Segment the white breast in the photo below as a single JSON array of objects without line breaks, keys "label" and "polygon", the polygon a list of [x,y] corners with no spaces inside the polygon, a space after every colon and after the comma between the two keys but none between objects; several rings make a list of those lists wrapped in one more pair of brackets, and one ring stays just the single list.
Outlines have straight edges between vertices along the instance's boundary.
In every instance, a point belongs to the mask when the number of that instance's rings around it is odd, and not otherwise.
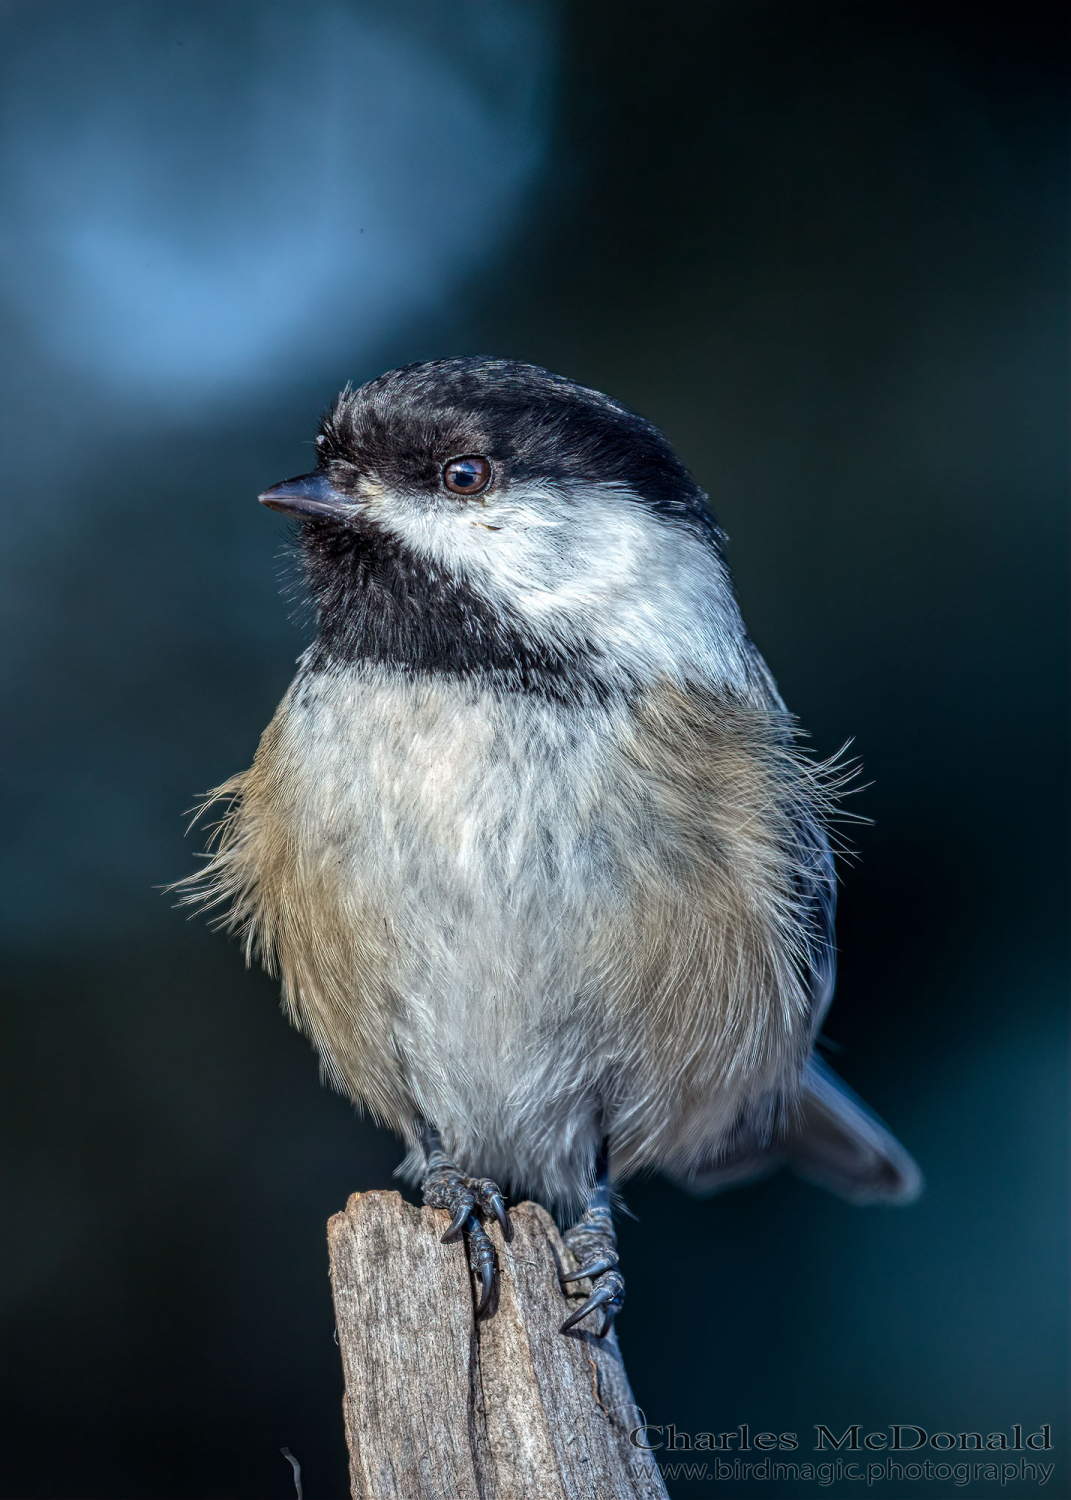
[{"label": "white breast", "polygon": [[390,987],[400,999],[393,1040],[415,1103],[442,1130],[448,1146],[491,1175],[520,1176],[560,1194],[596,1144],[597,1076],[612,1066],[613,1039],[591,1003],[591,977],[583,971],[592,936],[623,901],[618,841],[606,818],[617,799],[613,784],[626,727],[620,708],[573,709],[524,694],[503,696],[446,679],[418,679],[366,666],[308,678],[291,697],[278,746],[288,765],[293,825],[306,868],[329,874],[361,929],[377,914],[392,936]]}]

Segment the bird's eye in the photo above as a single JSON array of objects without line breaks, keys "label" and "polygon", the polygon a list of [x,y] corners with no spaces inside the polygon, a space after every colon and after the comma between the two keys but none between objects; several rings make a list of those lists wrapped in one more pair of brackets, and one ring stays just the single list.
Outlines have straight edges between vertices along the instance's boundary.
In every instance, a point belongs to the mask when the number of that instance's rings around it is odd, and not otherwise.
[{"label": "bird's eye", "polygon": [[482,492],[490,483],[493,476],[492,465],[488,459],[479,455],[470,455],[449,460],[444,466],[442,473],[443,481],[447,489],[456,494],[463,495],[474,495]]}]

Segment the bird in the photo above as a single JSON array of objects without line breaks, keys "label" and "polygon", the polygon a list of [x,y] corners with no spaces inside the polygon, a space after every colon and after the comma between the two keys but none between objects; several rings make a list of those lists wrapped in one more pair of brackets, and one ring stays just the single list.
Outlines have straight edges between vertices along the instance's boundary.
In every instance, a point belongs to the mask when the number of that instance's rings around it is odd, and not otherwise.
[{"label": "bird", "polygon": [[223,783],[204,805],[221,809],[202,864],[184,893],[242,939],[246,957],[280,978],[284,1013],[314,1043],[325,1079],[404,1142],[402,1176],[451,1219],[441,1238],[468,1246],[477,1317],[492,1307],[499,1268],[489,1227],[513,1233],[506,1200],[532,1194],[559,1214],[577,1268],[562,1283],[586,1279],[592,1290],[561,1326],[609,1333],[625,1299],[614,1219],[623,1180],[654,1169],[703,1194],[787,1167],[853,1202],[909,1203],[921,1190],[921,1172],[907,1151],[815,1052],[834,986],[836,877],[830,840],[844,765],[813,758],[744,625],[709,499],[658,427],[609,396],[526,362],[468,355],[412,364],[344,389],[319,423],[316,470],[265,489],[258,501],[294,521],[303,585],[317,628],[249,769]]}]

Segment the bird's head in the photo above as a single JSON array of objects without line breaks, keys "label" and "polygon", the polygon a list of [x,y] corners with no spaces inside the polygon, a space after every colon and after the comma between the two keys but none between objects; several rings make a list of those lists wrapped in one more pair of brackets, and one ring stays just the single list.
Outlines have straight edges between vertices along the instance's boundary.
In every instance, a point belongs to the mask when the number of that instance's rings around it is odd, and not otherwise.
[{"label": "bird's head", "polygon": [[342,393],[320,427],[317,471],[276,485],[258,497],[264,505],[300,519],[307,577],[320,622],[316,661],[323,666],[365,660],[403,669],[469,674],[492,673],[525,687],[584,678],[607,685],[657,676],[715,678],[737,687],[754,671],[704,495],[660,431],[608,397],[531,365],[488,358],[458,358],[408,366]]}]

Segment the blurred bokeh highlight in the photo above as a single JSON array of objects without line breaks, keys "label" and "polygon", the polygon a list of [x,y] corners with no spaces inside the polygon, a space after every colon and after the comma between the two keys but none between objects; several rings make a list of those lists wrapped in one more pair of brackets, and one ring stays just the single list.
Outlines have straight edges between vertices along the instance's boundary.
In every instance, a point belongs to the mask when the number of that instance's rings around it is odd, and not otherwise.
[{"label": "blurred bokeh highlight", "polygon": [[[352,1190],[389,1185],[399,1148],[319,1085],[313,1054],[279,1017],[274,986],[160,891],[195,864],[182,817],[200,792],[247,764],[304,642],[307,622],[286,597],[287,527],[255,504],[260,488],[309,467],[317,416],[340,386],[414,359],[478,351],[532,360],[606,390],[660,423],[713,498],[750,628],[821,754],[852,738],[866,768],[842,884],[840,989],[827,1028],[841,1073],[880,1110],[922,1163],[929,1189],[908,1211],[854,1210],[784,1176],[704,1202],[655,1180],[631,1185],[622,1239],[630,1292],[619,1338],[648,1420],[681,1429],[796,1431],[809,1458],[815,1424],[988,1431],[1053,1424],[1051,1493],[1067,1493],[1066,1354],[1066,40],[1055,8],[814,0],[522,1],[16,0],[3,7],[5,711],[4,978],[3,1494],[34,1497],[288,1497],[287,1445],[301,1461],[309,1500],[348,1493],[323,1225]],[[792,1496],[818,1488],[754,1482],[735,1492]],[[976,1481],[918,1493],[990,1494]]]}]

